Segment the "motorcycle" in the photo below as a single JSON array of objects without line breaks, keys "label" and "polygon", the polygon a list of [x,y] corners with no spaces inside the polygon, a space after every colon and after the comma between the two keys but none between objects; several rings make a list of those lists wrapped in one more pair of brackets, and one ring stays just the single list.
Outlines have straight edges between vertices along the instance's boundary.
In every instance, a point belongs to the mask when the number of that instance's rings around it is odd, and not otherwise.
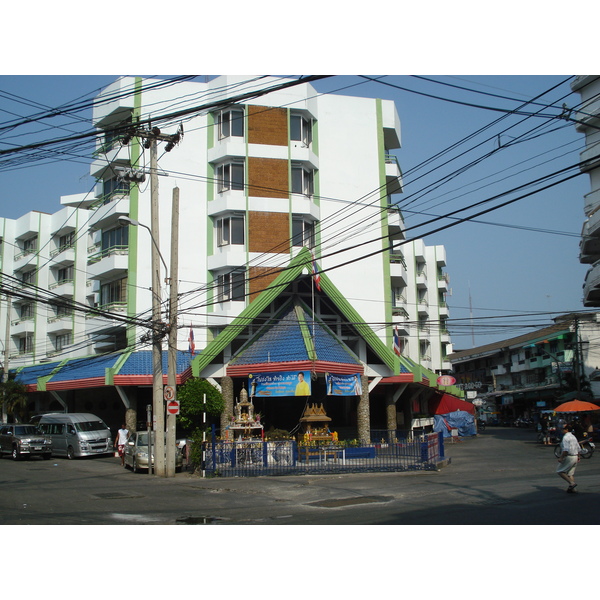
[{"label": "motorcycle", "polygon": [[[582,440],[578,440],[581,449],[579,456],[582,458],[589,459],[593,454],[595,449],[595,445],[591,439],[586,439]],[[559,459],[562,453],[561,443],[556,444],[554,450],[554,455]]]}]

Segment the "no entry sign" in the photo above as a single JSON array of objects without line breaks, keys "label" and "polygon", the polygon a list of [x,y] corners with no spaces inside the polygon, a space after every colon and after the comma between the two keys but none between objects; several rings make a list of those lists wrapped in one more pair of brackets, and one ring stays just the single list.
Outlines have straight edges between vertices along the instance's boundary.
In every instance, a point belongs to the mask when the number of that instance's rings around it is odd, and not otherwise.
[{"label": "no entry sign", "polygon": [[167,403],[167,413],[173,415],[178,415],[180,406],[178,401],[176,401],[172,400]]}]

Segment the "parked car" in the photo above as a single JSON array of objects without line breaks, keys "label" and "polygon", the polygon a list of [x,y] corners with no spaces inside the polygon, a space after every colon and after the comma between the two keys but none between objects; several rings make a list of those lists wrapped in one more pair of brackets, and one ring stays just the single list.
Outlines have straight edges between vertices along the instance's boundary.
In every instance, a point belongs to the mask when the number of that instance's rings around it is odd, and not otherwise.
[{"label": "parked car", "polygon": [[93,456],[104,454],[113,454],[114,450],[112,440],[111,431],[101,418],[89,413],[51,413],[32,417],[31,423],[38,426],[43,433],[53,441],[52,449],[55,456],[65,456],[70,459],[77,457]]},{"label": "parked car", "polygon": [[[135,472],[142,470],[148,470],[149,465],[148,454],[148,431],[134,432],[129,438],[125,447],[125,468],[130,467]],[[175,460],[176,472],[182,469],[183,462],[182,451],[176,446]],[[151,432],[154,449],[154,444],[155,432]],[[153,451],[151,464],[154,466],[154,453]]]},{"label": "parked car", "polygon": [[45,459],[49,459],[52,454],[52,441],[46,436],[34,425],[8,424],[0,427],[0,457],[5,453],[10,453],[15,461],[27,456],[41,456]]}]

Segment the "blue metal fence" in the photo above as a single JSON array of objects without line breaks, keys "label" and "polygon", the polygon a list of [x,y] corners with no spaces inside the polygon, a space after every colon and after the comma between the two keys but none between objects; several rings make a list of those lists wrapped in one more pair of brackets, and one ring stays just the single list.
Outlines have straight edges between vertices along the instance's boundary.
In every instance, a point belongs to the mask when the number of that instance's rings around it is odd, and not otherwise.
[{"label": "blue metal fence", "polygon": [[297,444],[294,440],[280,441],[216,441],[205,442],[203,470],[207,476],[232,476],[243,477],[265,475],[283,475],[358,472],[375,472],[421,470],[435,470],[439,462],[444,458],[443,438],[439,433],[422,435],[417,439],[396,438],[391,442],[381,442],[349,447],[342,444],[329,444],[306,446]]}]

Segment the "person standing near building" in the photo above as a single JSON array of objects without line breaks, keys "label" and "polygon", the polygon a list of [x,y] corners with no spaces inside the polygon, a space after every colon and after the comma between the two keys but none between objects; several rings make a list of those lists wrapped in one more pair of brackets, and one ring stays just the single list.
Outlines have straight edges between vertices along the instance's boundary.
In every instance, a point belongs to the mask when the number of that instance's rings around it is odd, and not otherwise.
[{"label": "person standing near building", "polygon": [[579,443],[573,434],[571,425],[565,424],[563,427],[563,436],[561,442],[561,455],[558,459],[559,464],[556,471],[559,476],[570,484],[566,491],[569,493],[574,493],[577,486],[575,482],[574,475],[579,459],[579,454],[580,448]]},{"label": "person standing near building", "polygon": [[126,427],[126,424],[123,423],[121,428],[118,430],[114,445],[117,448],[119,456],[121,460],[121,465],[124,466],[124,461],[125,445],[127,442],[129,436],[129,432]]}]

